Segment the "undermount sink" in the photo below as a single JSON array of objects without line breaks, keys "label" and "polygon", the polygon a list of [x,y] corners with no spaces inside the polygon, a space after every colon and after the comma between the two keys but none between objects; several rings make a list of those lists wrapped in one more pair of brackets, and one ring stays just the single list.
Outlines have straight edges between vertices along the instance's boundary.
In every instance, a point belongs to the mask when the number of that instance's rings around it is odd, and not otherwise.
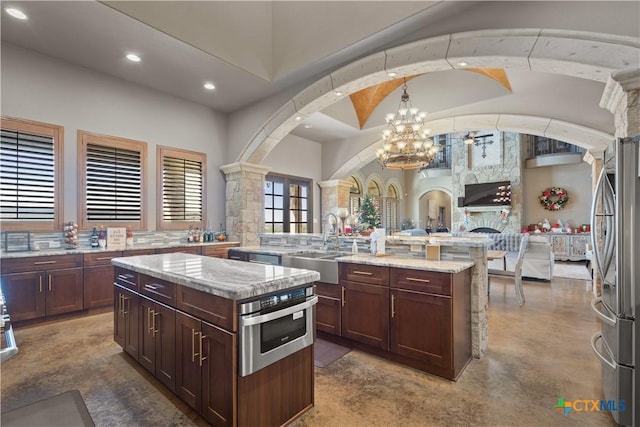
[{"label": "undermount sink", "polygon": [[334,284],[338,284],[338,263],[335,258],[345,256],[348,254],[340,253],[330,253],[308,252],[310,253],[305,253],[286,255],[282,257],[283,266],[297,268],[312,270],[316,271],[320,273],[320,282]]}]

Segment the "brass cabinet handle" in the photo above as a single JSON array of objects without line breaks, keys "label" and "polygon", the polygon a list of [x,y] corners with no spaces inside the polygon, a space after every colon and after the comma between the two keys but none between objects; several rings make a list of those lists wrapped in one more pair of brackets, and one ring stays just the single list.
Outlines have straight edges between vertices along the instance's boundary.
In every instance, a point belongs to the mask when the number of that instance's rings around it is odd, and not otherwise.
[{"label": "brass cabinet handle", "polygon": [[153,320],[152,319],[152,313],[154,312],[151,308],[147,307],[147,316],[148,330],[148,334],[153,334],[153,330],[154,328],[152,324]]},{"label": "brass cabinet handle", "polygon": [[367,272],[363,271],[354,270],[353,273],[354,274],[370,276],[372,276],[372,274],[371,272]]},{"label": "brass cabinet handle", "polygon": [[345,305],[345,288],[343,285],[341,288],[341,302],[343,308]]},{"label": "brass cabinet handle", "polygon": [[195,363],[195,357],[197,354],[195,351],[195,335],[199,332],[196,332],[193,328],[191,329],[192,333],[192,337],[191,335],[192,341],[192,363]]},{"label": "brass cabinet handle", "polygon": [[425,283],[430,283],[430,280],[426,279],[416,278],[411,277],[407,277],[406,280],[409,281]]},{"label": "brass cabinet handle", "polygon": [[39,261],[32,263],[35,265],[41,265],[54,264],[58,262],[54,260],[55,261]]},{"label": "brass cabinet handle", "polygon": [[42,283],[42,275],[40,275],[39,278],[39,292],[41,293],[43,292]]},{"label": "brass cabinet handle", "polygon": [[199,365],[201,368],[203,364],[203,360],[205,360],[208,358],[204,356],[203,355],[203,341],[206,336],[205,336],[201,333],[200,332],[199,358]]},{"label": "brass cabinet handle", "polygon": [[392,294],[391,297],[391,318],[394,318],[395,314],[395,295]]},{"label": "brass cabinet handle", "polygon": [[123,280],[127,280],[128,282],[129,278],[127,275],[126,275],[119,274],[117,277],[117,278]]},{"label": "brass cabinet handle", "polygon": [[120,293],[118,294],[119,302],[119,312],[120,316],[124,317],[124,294]]},{"label": "brass cabinet handle", "polygon": [[156,291],[160,286],[159,285],[147,284],[146,284],[143,286],[147,289]]},{"label": "brass cabinet handle", "polygon": [[152,316],[152,325],[153,337],[155,337],[157,332],[160,330],[156,329],[156,317],[159,316],[159,313],[156,313],[155,310],[152,310],[153,315]]},{"label": "brass cabinet handle", "polygon": [[50,273],[48,276],[48,289],[51,293],[52,287],[52,277]]},{"label": "brass cabinet handle", "polygon": [[[128,302],[130,298],[131,297],[128,297],[123,294],[123,316],[129,314],[128,310],[126,309],[125,308],[125,302]],[[128,307],[128,304],[127,305]]]},{"label": "brass cabinet handle", "polygon": [[110,260],[114,258],[112,257],[100,257],[96,258],[96,260]]}]

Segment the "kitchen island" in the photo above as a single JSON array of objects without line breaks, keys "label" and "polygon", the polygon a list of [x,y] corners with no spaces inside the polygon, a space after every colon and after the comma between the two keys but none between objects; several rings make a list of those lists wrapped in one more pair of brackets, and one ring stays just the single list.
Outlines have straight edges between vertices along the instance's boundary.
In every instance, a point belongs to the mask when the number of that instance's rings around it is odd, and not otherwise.
[{"label": "kitchen island", "polygon": [[[313,282],[319,279],[319,273],[312,271],[177,253],[116,258],[111,261],[115,266],[114,339],[133,358],[213,425],[281,425],[287,423],[313,406],[313,367],[314,309]],[[252,351],[270,345],[268,338],[261,339],[258,331],[264,330],[272,339],[278,328],[287,329],[287,335],[277,341],[292,339],[258,352]],[[255,314],[245,307],[259,307]]]},{"label": "kitchen island", "polygon": [[317,282],[316,289],[319,299],[317,310],[317,322],[318,336],[349,347],[354,348],[452,380],[457,380],[472,357],[471,312],[471,269],[475,264],[470,261],[436,261],[395,256],[372,256],[367,253],[335,258],[339,265],[339,285]]}]

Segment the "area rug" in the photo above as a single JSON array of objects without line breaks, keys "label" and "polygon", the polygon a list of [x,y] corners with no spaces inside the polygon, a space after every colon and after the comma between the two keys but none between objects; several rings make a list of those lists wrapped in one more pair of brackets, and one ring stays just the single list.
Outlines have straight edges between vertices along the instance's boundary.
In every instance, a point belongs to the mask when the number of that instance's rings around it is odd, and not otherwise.
[{"label": "area rug", "polygon": [[29,404],[1,414],[2,427],[25,427],[44,426],[53,427],[57,426],[66,427],[93,427],[94,423],[78,390],[71,390],[55,396]]},{"label": "area rug", "polygon": [[327,367],[327,366],[345,355],[351,351],[352,349],[320,339],[316,339],[314,346],[314,365],[321,368]]},{"label": "area rug", "polygon": [[553,277],[566,278],[581,280],[592,280],[590,272],[587,268],[584,261],[575,262],[555,261],[553,269]]}]

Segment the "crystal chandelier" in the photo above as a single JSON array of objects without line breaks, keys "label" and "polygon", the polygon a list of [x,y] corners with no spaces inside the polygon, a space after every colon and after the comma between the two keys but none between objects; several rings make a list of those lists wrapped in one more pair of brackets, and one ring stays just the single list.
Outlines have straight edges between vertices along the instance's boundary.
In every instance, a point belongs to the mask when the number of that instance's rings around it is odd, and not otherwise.
[{"label": "crystal chandelier", "polygon": [[376,150],[376,157],[383,168],[406,170],[424,167],[433,161],[439,149],[428,136],[431,131],[424,127],[423,121],[426,116],[426,112],[420,112],[418,108],[411,106],[405,78],[399,107],[397,113],[390,113],[386,115],[387,128],[382,131],[383,146]]}]

